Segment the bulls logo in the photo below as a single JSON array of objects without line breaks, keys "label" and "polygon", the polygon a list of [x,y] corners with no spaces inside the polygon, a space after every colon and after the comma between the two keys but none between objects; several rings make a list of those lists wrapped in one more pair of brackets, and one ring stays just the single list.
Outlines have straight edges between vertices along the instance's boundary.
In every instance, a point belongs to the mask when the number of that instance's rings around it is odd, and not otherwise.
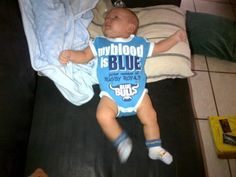
[{"label": "bulls logo", "polygon": [[137,94],[137,89],[139,86],[139,84],[125,84],[116,86],[112,86],[110,83],[110,87],[109,85],[110,89],[112,89],[114,91],[116,96],[121,96],[124,101],[131,101],[134,95]]}]

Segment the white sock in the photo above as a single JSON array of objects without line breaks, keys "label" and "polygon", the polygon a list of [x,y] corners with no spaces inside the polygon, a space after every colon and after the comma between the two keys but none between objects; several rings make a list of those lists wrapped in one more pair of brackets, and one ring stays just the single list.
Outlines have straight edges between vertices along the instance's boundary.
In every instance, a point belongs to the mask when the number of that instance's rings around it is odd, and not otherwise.
[{"label": "white sock", "polygon": [[164,162],[166,164],[170,164],[173,160],[173,158],[171,154],[163,148],[160,146],[156,146],[154,147],[150,147],[149,150],[149,157],[154,160],[160,160]]},{"label": "white sock", "polygon": [[132,143],[131,139],[127,137],[126,139],[125,139],[121,142],[119,144],[117,148],[117,150],[119,157],[121,163],[125,163],[128,159],[129,155],[130,156],[132,149]]},{"label": "white sock", "polygon": [[132,142],[131,140],[125,131],[122,131],[121,133],[113,143],[113,144],[117,149],[118,155],[121,163],[125,163],[127,160],[132,150]]}]

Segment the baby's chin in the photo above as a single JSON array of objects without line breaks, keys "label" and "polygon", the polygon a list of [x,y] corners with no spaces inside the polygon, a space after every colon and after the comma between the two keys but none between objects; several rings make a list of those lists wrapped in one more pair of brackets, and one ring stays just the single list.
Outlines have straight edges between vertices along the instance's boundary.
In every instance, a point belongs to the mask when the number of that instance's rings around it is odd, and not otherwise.
[{"label": "baby's chin", "polygon": [[118,36],[116,36],[111,33],[107,31],[103,31],[104,36],[108,38],[116,38]]},{"label": "baby's chin", "polygon": [[115,31],[107,30],[103,30],[103,35],[108,38],[125,38],[129,36],[129,35],[118,33],[113,32]]}]

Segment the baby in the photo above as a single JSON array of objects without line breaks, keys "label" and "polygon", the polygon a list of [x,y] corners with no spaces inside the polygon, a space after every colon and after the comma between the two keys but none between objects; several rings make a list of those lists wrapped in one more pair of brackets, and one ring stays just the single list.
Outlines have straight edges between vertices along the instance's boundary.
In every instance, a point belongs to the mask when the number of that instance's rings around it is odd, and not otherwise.
[{"label": "baby", "polygon": [[103,30],[104,36],[97,37],[90,43],[88,47],[81,51],[66,50],[61,52],[59,58],[61,63],[65,64],[70,61],[74,63],[87,63],[95,57],[97,57],[98,62],[97,69],[97,75],[101,91],[100,95],[101,99],[98,105],[96,114],[97,120],[103,131],[107,137],[114,145],[117,149],[118,155],[121,162],[122,163],[126,162],[132,150],[132,141],[128,135],[119,124],[116,118],[117,117],[127,116],[136,114],[143,126],[143,129],[146,142],[145,143],[148,149],[148,154],[151,159],[158,159],[169,165],[173,160],[172,155],[161,146],[160,132],[157,120],[157,114],[153,107],[151,100],[145,87],[146,83],[146,76],[144,71],[144,67],[146,59],[147,58],[168,50],[179,42],[185,42],[186,38],[186,33],[182,30],[176,32],[169,37],[157,43],[151,42],[141,37],[135,35],[138,29],[139,23],[137,16],[130,10],[126,8],[112,8],[106,15],[102,30]]}]

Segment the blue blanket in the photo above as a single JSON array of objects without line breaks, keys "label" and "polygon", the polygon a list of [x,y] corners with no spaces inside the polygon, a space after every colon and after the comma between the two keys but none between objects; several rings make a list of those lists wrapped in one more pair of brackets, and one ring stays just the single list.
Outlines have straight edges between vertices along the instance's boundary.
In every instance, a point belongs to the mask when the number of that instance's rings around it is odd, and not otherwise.
[{"label": "blue blanket", "polygon": [[92,85],[97,83],[96,72],[96,59],[85,65],[69,63],[66,65],[61,65],[58,60],[59,53],[63,50],[68,49],[76,49],[76,50],[85,48],[88,44],[89,40],[89,35],[87,28],[93,17],[92,8],[94,8],[98,0],[23,0],[19,0],[22,18],[29,49],[31,62],[33,69],[37,71],[39,75],[49,77],[55,84],[65,98],[75,105],[80,105],[85,103],[93,97],[93,90]]}]

